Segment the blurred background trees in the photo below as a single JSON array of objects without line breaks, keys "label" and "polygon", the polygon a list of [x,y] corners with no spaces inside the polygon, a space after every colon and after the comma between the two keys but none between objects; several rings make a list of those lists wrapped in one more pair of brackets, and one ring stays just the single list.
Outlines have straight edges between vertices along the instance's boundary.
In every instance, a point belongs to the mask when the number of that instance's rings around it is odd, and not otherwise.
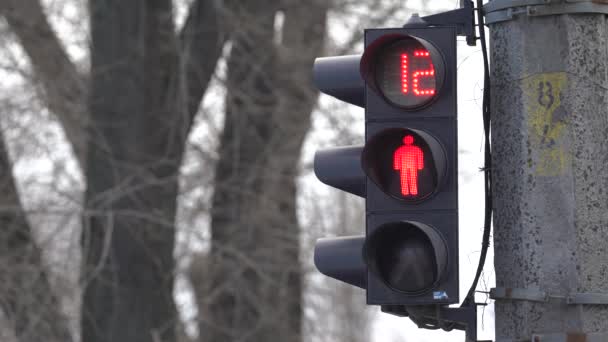
[{"label": "blurred background trees", "polygon": [[406,2],[390,0],[257,0],[253,1],[169,0],[3,0],[0,4],[0,262],[0,339],[22,342],[39,341],[133,342],[146,341],[369,341],[370,310],[364,306],[364,292],[343,286],[314,273],[311,262],[314,239],[324,235],[363,232],[362,200],[313,185],[311,155],[316,146],[361,143],[363,125],[352,125],[363,116],[326,99],[319,103],[310,77],[314,57],[360,51],[362,28],[402,22],[409,10]]}]

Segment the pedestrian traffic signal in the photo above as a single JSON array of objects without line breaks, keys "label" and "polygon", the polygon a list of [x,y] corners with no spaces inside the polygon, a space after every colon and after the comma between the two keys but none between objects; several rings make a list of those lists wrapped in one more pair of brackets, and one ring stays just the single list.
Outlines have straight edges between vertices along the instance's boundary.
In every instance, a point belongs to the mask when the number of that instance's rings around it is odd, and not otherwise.
[{"label": "pedestrian traffic signal", "polygon": [[362,167],[366,176],[366,207],[367,227],[365,247],[365,257],[368,268],[367,297],[369,304],[392,305],[454,304],[459,301],[458,266],[457,126],[456,115],[456,29],[451,27],[420,27],[413,28],[365,30],[365,48],[360,67],[366,86],[366,143],[361,155]]},{"label": "pedestrian traffic signal", "polygon": [[315,250],[315,263],[320,271],[329,276],[366,289],[368,305],[396,306],[450,304],[459,302],[458,265],[457,122],[456,93],[456,27],[424,27],[389,29],[370,29],[365,31],[365,51],[363,55],[318,59],[315,64],[315,81],[321,91],[353,104],[365,106],[366,137],[364,146],[355,146],[318,152],[315,158],[315,173],[324,183],[366,198],[366,235],[319,240]]},{"label": "pedestrian traffic signal", "polygon": [[368,175],[373,183],[386,193],[399,200],[412,203],[418,202],[433,195],[444,181],[446,172],[446,157],[444,149],[439,141],[424,131],[405,128],[396,127],[387,129],[375,135],[368,140],[362,152],[361,159],[363,168],[368,171]]}]

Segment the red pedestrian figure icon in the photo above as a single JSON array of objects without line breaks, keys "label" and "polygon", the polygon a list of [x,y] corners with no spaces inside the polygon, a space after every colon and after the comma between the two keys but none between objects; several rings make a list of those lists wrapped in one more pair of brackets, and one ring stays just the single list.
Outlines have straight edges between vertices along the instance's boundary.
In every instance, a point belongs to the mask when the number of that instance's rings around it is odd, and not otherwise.
[{"label": "red pedestrian figure icon", "polygon": [[418,195],[418,171],[424,168],[423,158],[424,159],[422,148],[414,145],[414,137],[411,135],[406,135],[403,139],[404,145],[400,146],[394,153],[393,164],[394,169],[400,171],[400,175],[401,193],[405,196],[413,195],[411,196]]}]

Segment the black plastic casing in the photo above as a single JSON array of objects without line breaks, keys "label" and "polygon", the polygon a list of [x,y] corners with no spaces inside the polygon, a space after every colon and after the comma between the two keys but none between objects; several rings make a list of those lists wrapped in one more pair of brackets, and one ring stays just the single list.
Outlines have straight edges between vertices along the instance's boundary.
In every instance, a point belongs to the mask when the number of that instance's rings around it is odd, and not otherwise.
[{"label": "black plastic casing", "polygon": [[[407,128],[424,132],[434,137],[444,148],[447,168],[445,176],[435,193],[424,200],[414,203],[402,201],[391,196],[378,187],[370,178],[366,176],[366,233],[368,237],[382,225],[393,222],[416,221],[435,228],[446,242],[448,253],[448,265],[435,286],[424,293],[414,294],[404,293],[391,288],[374,272],[369,267],[367,273],[367,303],[375,305],[408,305],[451,304],[459,302],[458,250],[458,229],[457,100],[456,27],[424,27],[420,28],[371,29],[365,30],[365,41],[366,51],[361,62],[361,71],[366,80],[365,97],[366,142],[378,133],[390,128]],[[443,84],[438,89],[436,98],[424,107],[406,110],[390,103],[379,93],[378,88],[373,84],[375,77],[369,73],[370,67],[369,63],[373,63],[374,49],[379,46],[378,41],[387,40],[387,36],[407,36],[423,40],[433,45],[443,58],[445,67]]]}]

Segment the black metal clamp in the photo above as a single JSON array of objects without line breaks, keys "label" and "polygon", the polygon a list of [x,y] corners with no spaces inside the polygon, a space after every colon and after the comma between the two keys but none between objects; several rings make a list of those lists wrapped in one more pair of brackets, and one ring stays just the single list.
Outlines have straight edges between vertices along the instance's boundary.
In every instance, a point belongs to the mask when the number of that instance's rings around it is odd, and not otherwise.
[{"label": "black metal clamp", "polygon": [[454,26],[457,30],[457,35],[466,37],[466,41],[469,46],[475,46],[477,38],[475,34],[475,18],[474,13],[475,9],[472,1],[468,0],[461,1],[461,8],[453,10],[421,17],[415,14],[405,23],[404,27],[444,26]]},{"label": "black metal clamp", "polygon": [[419,328],[435,330],[442,329],[446,331],[450,331],[454,329],[465,331],[465,342],[486,342],[477,340],[477,306],[482,306],[487,305],[482,303],[474,303],[471,305],[464,305],[460,307],[452,307],[436,305],[410,306],[396,305],[384,305],[380,307],[382,312],[402,317],[409,317]]}]

